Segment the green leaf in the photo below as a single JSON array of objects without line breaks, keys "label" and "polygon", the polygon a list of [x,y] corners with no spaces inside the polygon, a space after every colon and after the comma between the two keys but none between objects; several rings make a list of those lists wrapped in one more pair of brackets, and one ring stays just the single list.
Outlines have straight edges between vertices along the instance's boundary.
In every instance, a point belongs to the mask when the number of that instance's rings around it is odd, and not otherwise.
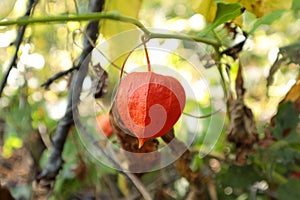
[{"label": "green leaf", "polygon": [[300,42],[295,42],[297,43],[294,43],[290,45],[283,47],[282,46],[279,50],[279,53],[283,55],[281,56],[286,59],[290,59],[288,60],[296,64],[300,64],[299,51],[300,53]]},{"label": "green leaf", "polygon": [[242,14],[242,7],[238,4],[235,3],[231,4],[220,2],[217,5],[217,12],[216,17],[213,24],[213,28],[215,28],[220,25],[226,22],[234,19]]},{"label": "green leaf", "polygon": [[235,3],[229,3],[219,2],[217,5],[217,11],[216,16],[214,21],[211,25],[207,26],[205,30],[202,31],[201,36],[202,34],[204,35],[208,33],[210,31],[214,29],[220,25],[226,22],[234,19],[242,14],[242,8],[239,4]]},{"label": "green leaf", "polygon": [[278,197],[278,200],[298,200],[300,196],[300,180],[295,178],[290,178],[286,184],[284,184],[280,185],[280,186],[277,193]]},{"label": "green leaf", "polygon": [[293,10],[300,10],[300,1],[298,0],[293,0],[292,7]]},{"label": "green leaf", "polygon": [[219,180],[221,180],[223,186],[225,187],[229,186],[233,188],[237,188],[244,189],[248,187],[257,181],[260,177],[256,171],[253,167],[253,165],[246,165],[244,166],[232,166],[226,171],[221,171],[219,176]]},{"label": "green leaf", "polygon": [[288,138],[285,139],[293,138],[296,139],[298,134],[297,133],[296,128],[297,130],[297,125],[299,122],[299,117],[294,104],[293,103],[289,101],[290,102],[282,103],[279,105],[278,112],[275,117],[275,126],[271,131],[275,138],[279,140],[285,137],[285,134],[288,134]]},{"label": "green leaf", "polygon": [[256,21],[249,33],[249,34],[253,34],[256,29],[261,25],[265,24],[269,25],[273,23],[276,20],[282,16],[282,14],[287,10],[280,10],[273,12],[269,14],[265,15],[261,18]]},{"label": "green leaf", "polygon": [[276,151],[277,155],[276,155],[277,157],[277,161],[281,163],[290,167],[292,163],[293,163],[295,159],[299,159],[300,157],[300,152],[295,149],[289,147],[286,147],[282,148],[277,150],[279,151]]}]

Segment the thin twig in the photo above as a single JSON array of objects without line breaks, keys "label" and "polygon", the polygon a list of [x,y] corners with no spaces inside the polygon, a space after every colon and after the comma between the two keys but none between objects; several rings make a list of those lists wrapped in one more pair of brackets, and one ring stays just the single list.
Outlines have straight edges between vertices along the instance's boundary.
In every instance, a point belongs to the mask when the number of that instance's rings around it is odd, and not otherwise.
[{"label": "thin twig", "polygon": [[212,116],[220,112],[222,110],[220,109],[217,110],[211,113],[204,115],[198,116],[191,114],[183,112],[183,116],[184,115],[195,118],[200,119],[207,118]]},{"label": "thin twig", "polygon": [[[14,43],[16,47],[14,55],[11,61],[7,71],[4,76],[1,82],[0,87],[0,99],[2,95],[2,94],[11,70],[12,70],[12,68],[16,66],[16,62],[18,58],[18,54],[20,47],[21,44],[23,40],[26,28],[27,25],[25,24],[21,26],[20,25],[18,32],[17,37]],[[33,9],[37,2],[37,0],[30,0],[28,4],[26,14],[25,12],[24,17],[28,17],[30,16]]]},{"label": "thin twig", "polygon": [[[86,32],[83,31],[83,33],[87,39],[94,48],[96,50],[109,62],[112,66],[121,71],[121,67],[116,64],[111,60],[109,59],[107,55],[106,55],[99,49],[98,49],[96,45],[92,40],[86,33]],[[126,73],[128,72],[124,71],[125,74],[128,74]]]},{"label": "thin twig", "polygon": [[49,89],[49,86],[56,80],[74,71],[74,70],[78,70],[79,68],[78,66],[74,66],[68,69],[69,70],[62,71],[49,78],[46,82],[41,85],[43,87],[46,89]]},{"label": "thin twig", "polygon": [[149,41],[148,37],[147,39],[143,39],[142,42],[137,45],[132,49],[130,51],[125,58],[122,64],[120,75],[120,79],[121,79],[124,72],[124,69],[127,61],[133,52],[138,48],[143,45],[147,42]]},{"label": "thin twig", "polygon": [[129,173],[125,173],[125,174],[131,181],[132,183],[133,181],[134,185],[138,190],[144,198],[144,200],[152,200],[152,199],[149,193],[145,187],[139,179],[133,174]]}]

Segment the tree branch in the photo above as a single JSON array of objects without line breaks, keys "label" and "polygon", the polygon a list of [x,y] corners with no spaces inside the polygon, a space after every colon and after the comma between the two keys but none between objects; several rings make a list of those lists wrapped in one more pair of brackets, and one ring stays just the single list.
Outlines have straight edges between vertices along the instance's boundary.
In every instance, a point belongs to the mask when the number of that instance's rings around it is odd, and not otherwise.
[{"label": "tree branch", "polygon": [[[70,129],[74,122],[73,117],[73,103],[72,99],[74,90],[77,89],[73,86],[76,84],[78,72],[72,77],[71,83],[70,90],[68,97],[68,101],[67,108],[65,114],[58,124],[56,131],[56,135],[52,139],[53,147],[52,151],[45,168],[38,176],[37,179],[38,182],[43,181],[46,186],[49,186],[49,183],[54,180],[61,168],[63,163],[62,153],[67,136]],[[91,38],[95,43],[98,36],[99,27],[99,23],[96,19],[88,23],[86,30],[87,36],[83,40],[83,45],[84,49],[83,49],[79,58],[79,61],[76,67],[79,69],[83,65],[87,65],[88,63],[84,61],[88,56],[93,49],[93,47],[88,40],[87,37]],[[104,4],[104,0],[90,0],[90,12],[98,12],[102,11]]]},{"label": "tree branch", "polygon": [[[18,32],[17,37],[14,43],[16,47],[14,55],[11,61],[7,71],[4,76],[0,85],[0,98],[1,98],[4,88],[7,82],[8,77],[13,67],[16,66],[16,63],[18,56],[19,49],[24,37],[25,29],[26,31],[26,25],[28,24],[24,24],[20,26]],[[37,0],[30,0],[28,4],[26,13],[24,15],[25,18],[29,18],[30,14],[31,16],[31,11],[32,11],[37,2]]]},{"label": "tree branch", "polygon": [[63,71],[60,72],[49,78],[46,82],[41,85],[43,87],[46,89],[49,89],[49,86],[56,80],[74,71],[74,70],[78,70],[80,68],[77,66],[73,67],[70,68],[70,69]]}]

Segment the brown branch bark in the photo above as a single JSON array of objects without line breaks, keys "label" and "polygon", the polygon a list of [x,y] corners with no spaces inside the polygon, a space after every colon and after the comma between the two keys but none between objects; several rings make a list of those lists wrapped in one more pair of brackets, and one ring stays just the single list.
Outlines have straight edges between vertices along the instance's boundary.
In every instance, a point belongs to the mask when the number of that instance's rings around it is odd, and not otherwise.
[{"label": "brown branch bark", "polygon": [[[56,135],[52,139],[53,147],[52,151],[45,168],[43,170],[38,176],[37,179],[38,182],[43,181],[45,186],[49,186],[50,182],[53,181],[62,167],[63,162],[62,153],[67,136],[70,129],[74,122],[73,119],[73,112],[72,114],[73,103],[72,99],[73,95],[75,82],[77,81],[76,73],[72,78],[71,82],[70,91],[68,97],[68,102],[66,112],[62,119],[60,121],[58,125],[56,131]],[[97,39],[98,35],[99,28],[99,24],[98,20],[94,20],[89,22],[86,28],[86,37],[84,37],[83,44],[84,49],[83,49],[78,61],[77,68],[80,68],[82,64],[88,64],[85,62],[84,61],[93,49],[93,45],[89,41],[88,37],[95,43]],[[90,12],[102,12],[104,4],[104,0],[90,0]]]},{"label": "brown branch bark", "polygon": [[73,67],[70,68],[70,69],[63,71],[60,72],[49,78],[46,82],[41,85],[43,87],[46,89],[49,89],[50,85],[56,80],[64,76],[73,72],[74,71],[79,69],[79,67],[77,66]]},{"label": "brown branch bark", "polygon": [[[19,27],[17,37],[14,43],[15,47],[16,47],[14,55],[9,65],[8,69],[3,78],[0,85],[0,99],[1,97],[11,70],[12,70],[12,68],[16,66],[16,61],[17,63],[19,49],[24,37],[25,32],[27,25],[24,25]],[[38,0],[30,0],[28,3],[27,10],[25,14],[24,13],[24,17],[26,17],[30,16]]]},{"label": "brown branch bark", "polygon": [[[147,140],[141,148],[138,147],[138,139],[135,137],[129,134],[128,133],[129,132],[123,123],[118,113],[116,108],[116,104],[114,103],[110,111],[110,120],[114,133],[117,135],[118,141],[123,149],[127,151],[135,153],[136,154],[130,154],[126,155],[128,160],[129,170],[131,171],[135,171],[141,169],[146,170],[150,170],[153,166],[157,165],[160,159],[160,154],[153,154],[153,156],[148,155],[146,156],[143,154],[157,151],[158,149],[159,142],[155,139]],[[125,133],[124,130],[127,130],[127,133]],[[136,160],[138,160],[141,162],[136,162]],[[141,175],[143,174],[138,174]]]}]

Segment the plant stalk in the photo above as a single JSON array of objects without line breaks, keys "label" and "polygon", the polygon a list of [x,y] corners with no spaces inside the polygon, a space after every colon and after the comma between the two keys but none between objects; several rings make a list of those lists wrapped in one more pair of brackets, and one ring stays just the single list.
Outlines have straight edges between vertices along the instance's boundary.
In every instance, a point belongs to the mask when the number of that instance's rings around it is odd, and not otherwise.
[{"label": "plant stalk", "polygon": [[120,13],[116,11],[112,11],[108,12],[101,12],[85,14],[73,15],[60,15],[56,16],[34,17],[22,17],[15,20],[0,21],[0,27],[6,26],[19,25],[25,25],[37,23],[53,23],[73,21],[84,21],[104,19],[113,20],[133,24],[144,32],[148,37],[147,39],[158,38],[180,39],[181,40],[193,40],[197,42],[201,42],[216,47],[218,47],[222,45],[216,40],[211,39],[197,36],[189,36],[174,34],[170,34],[154,33],[150,31],[138,20],[132,17],[127,16]]}]

